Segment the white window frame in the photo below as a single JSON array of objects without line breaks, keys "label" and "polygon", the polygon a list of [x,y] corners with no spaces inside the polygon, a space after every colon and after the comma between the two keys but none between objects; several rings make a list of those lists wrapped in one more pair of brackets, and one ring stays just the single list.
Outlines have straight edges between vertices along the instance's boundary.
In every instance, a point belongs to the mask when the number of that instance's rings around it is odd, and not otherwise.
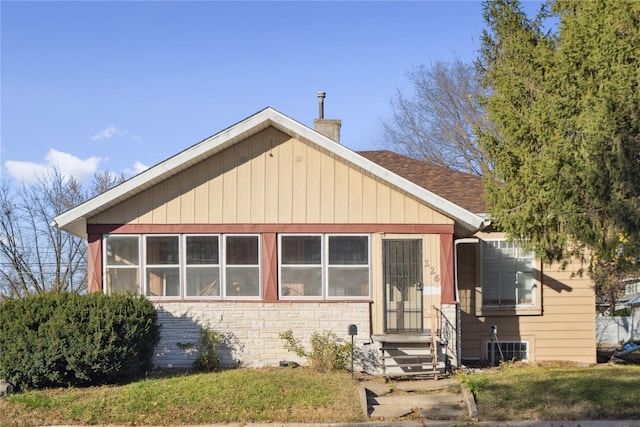
[{"label": "white window frame", "polygon": [[[103,250],[102,285],[103,292],[107,294],[107,276],[109,267],[114,268],[134,268],[138,270],[137,278],[138,284],[137,295],[143,295],[152,300],[201,300],[205,299],[210,300],[238,299],[243,300],[259,300],[263,298],[262,269],[262,239],[260,234],[244,234],[240,233],[232,234],[193,233],[183,234],[165,233],[161,234],[144,233],[140,234],[103,234],[102,245]],[[217,266],[219,270],[219,284],[220,290],[219,295],[203,296],[187,296],[187,268],[186,259],[187,237],[218,237],[218,264],[202,264],[202,266]],[[258,268],[258,295],[243,296],[239,295],[227,295],[225,286],[227,273],[226,252],[226,237],[253,237],[257,239],[257,264],[235,265],[234,267]],[[149,295],[149,283],[147,283],[147,269],[155,267],[174,267],[178,265],[179,295],[175,296],[166,296],[163,288],[163,295]],[[121,237],[138,238],[138,264],[134,266],[108,265],[107,242],[109,237]],[[178,257],[177,264],[147,264],[147,237],[178,237]]]},{"label": "white window frame", "polygon": [[[502,340],[500,341],[486,341],[485,349],[486,353],[486,360],[491,360],[491,353],[490,348],[495,344],[502,346],[507,346],[520,345],[524,344],[526,347],[526,357],[517,360],[527,362],[530,360],[530,342],[526,340],[518,341],[510,340],[512,341],[506,341]],[[493,356],[495,357],[495,361],[500,361],[500,352]],[[512,360],[512,358],[504,357],[504,361],[508,362]],[[508,349],[502,351],[509,351]]]},{"label": "white window frame", "polygon": [[[103,279],[102,287],[103,293],[107,294],[110,293],[107,287],[108,283],[107,281],[108,275],[108,271],[110,267],[120,269],[137,269],[137,282],[136,284],[137,288],[135,292],[136,295],[140,295],[142,290],[141,288],[142,282],[141,274],[142,270],[142,252],[141,235],[137,234],[104,234],[102,241],[103,256],[102,275]],[[136,238],[138,242],[138,264],[133,265],[117,264],[109,265],[108,262],[108,242],[109,238]]]},{"label": "white window frame", "polygon": [[[183,245],[184,251],[181,252],[181,267],[184,270],[181,277],[181,281],[183,289],[184,300],[198,300],[205,299],[220,300],[223,298],[222,289],[222,272],[223,268],[222,247],[222,234],[212,234],[208,233],[204,234],[191,233],[183,235]],[[218,251],[218,264],[187,264],[187,250],[188,248],[187,239],[191,237],[217,237]],[[217,267],[218,269],[217,285],[218,289],[217,295],[188,295],[187,289],[188,283],[187,284],[188,272],[191,269],[203,269],[208,267],[213,268]],[[215,286],[213,282],[211,286]]]},{"label": "white window frame", "polygon": [[[283,233],[278,235],[278,297],[282,300],[371,300],[371,235],[364,233],[291,233]],[[300,264],[282,265],[282,237],[299,236],[320,237],[321,243],[321,286],[322,290],[321,295],[314,295],[310,296],[300,295],[283,295],[282,272],[282,268],[296,266],[301,268],[315,266],[317,264]],[[339,266],[342,268],[367,268],[368,274],[368,286],[366,295],[355,296],[329,295],[329,270],[332,266],[329,263],[329,241],[331,237],[367,237],[367,264],[337,264],[333,267]]]},{"label": "white window frame", "polygon": [[[326,251],[325,258],[326,261],[325,266],[326,270],[324,274],[326,284],[325,289],[327,300],[361,299],[370,299],[371,293],[371,236],[368,234],[361,234],[356,233],[352,234],[326,234],[326,245],[324,249]],[[363,296],[353,296],[343,295],[345,296],[337,295],[333,296],[329,294],[329,269],[333,266],[330,264],[329,249],[329,242],[332,237],[367,237],[367,262],[366,267],[368,271],[368,278],[367,276],[368,285],[367,294]],[[333,267],[340,266],[339,268],[352,269],[365,267],[365,264],[334,264]]]},{"label": "white window frame", "polygon": [[[278,253],[278,291],[279,299],[286,300],[298,300],[302,299],[309,300],[323,300],[325,292],[324,277],[325,276],[324,267],[326,256],[324,248],[325,246],[324,241],[325,237],[323,234],[315,233],[286,233],[278,235],[278,243],[277,247]],[[321,276],[321,283],[320,285],[321,291],[320,295],[285,295],[283,292],[284,290],[282,282],[283,276],[283,268],[320,268]],[[320,254],[321,259],[319,265],[315,264],[282,264],[283,256],[283,246],[282,239],[287,237],[316,237],[320,238],[320,243],[321,247]]]},{"label": "white window frame", "polygon": [[[530,309],[538,307],[538,274],[536,274],[536,270],[538,262],[534,252],[530,251],[526,252],[517,242],[511,242],[506,238],[486,238],[480,240],[480,278],[482,293],[480,302],[482,309],[496,310],[513,309]],[[533,270],[531,290],[532,297],[531,303],[518,303],[517,298],[515,304],[489,304],[485,303],[485,293],[487,289],[485,282],[485,267],[484,242],[509,242],[513,244],[518,251],[520,251],[532,254],[532,257],[522,257],[518,256],[515,260],[526,259],[531,259],[533,263]]]},{"label": "white window frame", "polygon": [[[262,240],[260,234],[222,234],[223,240],[221,251],[221,294],[223,299],[230,299],[251,300],[262,299]],[[257,237],[257,264],[237,265],[231,264],[235,268],[258,268],[258,295],[247,295],[249,296],[237,295],[229,296],[227,293],[226,279],[227,281],[227,269],[229,266],[226,259],[227,253],[227,237]]]},{"label": "white window frame", "polygon": [[[182,299],[184,295],[183,287],[184,283],[183,276],[184,265],[183,260],[184,256],[183,241],[180,234],[143,234],[142,238],[143,253],[141,273],[142,275],[143,291],[143,295],[151,299]],[[148,253],[147,242],[148,238],[154,238],[157,237],[172,237],[177,239],[178,245],[178,254],[176,262],[171,264],[147,264],[147,257]],[[150,285],[147,280],[147,273],[149,268],[177,268],[178,270],[178,295],[166,296],[166,283],[163,284],[163,290],[162,295],[150,295],[149,290]]]}]

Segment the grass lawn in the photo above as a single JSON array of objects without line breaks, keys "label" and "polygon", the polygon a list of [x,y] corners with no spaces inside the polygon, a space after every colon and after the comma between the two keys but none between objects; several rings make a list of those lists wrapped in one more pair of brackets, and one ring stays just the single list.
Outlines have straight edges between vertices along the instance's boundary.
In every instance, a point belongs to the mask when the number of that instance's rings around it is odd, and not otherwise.
[{"label": "grass lawn", "polygon": [[[277,423],[345,423],[366,421],[360,409],[357,380],[352,380],[349,373],[320,374],[305,368],[275,369],[240,369],[216,373],[183,375],[149,379],[126,385],[68,389],[53,389],[15,394],[0,400],[0,426],[21,426],[73,424],[166,425],[224,423],[272,422]],[[486,370],[482,373],[460,374],[460,380],[467,382],[476,395],[480,419],[501,421],[516,420],[559,420],[640,419],[640,366],[615,366],[603,365],[582,368],[569,364],[535,366],[506,364],[500,369]]]},{"label": "grass lawn", "polygon": [[16,394],[0,400],[0,426],[22,426],[72,424],[168,425],[243,422],[312,422],[317,423],[342,422],[360,422],[364,420],[359,401],[357,384],[348,373],[320,374],[307,369],[240,369],[221,372],[185,375],[145,380],[126,385],[68,389],[54,389]]},{"label": "grass lawn", "polygon": [[640,419],[640,366],[602,365],[587,367],[578,367],[565,364],[559,364],[535,367],[505,364],[501,369],[461,376],[470,386],[476,397],[480,420],[506,421],[517,420],[571,420]]}]

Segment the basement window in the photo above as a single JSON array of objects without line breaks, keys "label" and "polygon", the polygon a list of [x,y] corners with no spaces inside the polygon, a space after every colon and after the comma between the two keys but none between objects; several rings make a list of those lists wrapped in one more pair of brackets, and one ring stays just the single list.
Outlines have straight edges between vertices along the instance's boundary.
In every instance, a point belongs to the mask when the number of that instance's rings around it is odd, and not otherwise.
[{"label": "basement window", "polygon": [[516,341],[501,341],[499,342],[487,342],[486,355],[488,361],[495,361],[495,363],[502,361],[529,361],[529,352],[528,354],[529,347],[528,342]]}]

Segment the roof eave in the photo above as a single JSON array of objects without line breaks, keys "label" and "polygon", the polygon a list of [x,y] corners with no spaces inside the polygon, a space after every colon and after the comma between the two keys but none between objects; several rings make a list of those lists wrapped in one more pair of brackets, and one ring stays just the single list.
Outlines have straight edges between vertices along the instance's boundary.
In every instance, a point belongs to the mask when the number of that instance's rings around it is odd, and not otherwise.
[{"label": "roof eave", "polygon": [[91,217],[126,199],[147,189],[159,182],[224,149],[268,127],[272,126],[294,138],[307,140],[339,156],[418,198],[444,215],[452,218],[461,232],[473,233],[487,226],[485,219],[445,199],[369,160],[340,144],[279,112],[269,107],[259,112],[198,143],[133,177],[119,185],[101,194],[54,218],[52,225],[78,236],[86,238],[86,219]]},{"label": "roof eave", "polygon": [[162,162],[146,170],[115,187],[55,217],[50,224],[80,237],[86,238],[86,219],[97,214],[122,201],[149,188],[159,182],[181,171],[205,158],[225,149],[240,140],[248,137],[269,126],[272,121],[268,118],[276,111],[268,107],[232,126],[211,136]]}]

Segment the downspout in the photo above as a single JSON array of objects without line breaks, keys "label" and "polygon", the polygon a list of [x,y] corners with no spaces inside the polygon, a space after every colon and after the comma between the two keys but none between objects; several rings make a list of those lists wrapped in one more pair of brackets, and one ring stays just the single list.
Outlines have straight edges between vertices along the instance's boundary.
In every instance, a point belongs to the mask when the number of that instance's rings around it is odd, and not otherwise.
[{"label": "downspout", "polygon": [[456,350],[457,367],[459,368],[461,365],[461,314],[458,279],[458,258],[457,254],[458,250],[458,244],[476,243],[480,242],[478,238],[462,238],[454,241],[454,296],[456,304]]}]

